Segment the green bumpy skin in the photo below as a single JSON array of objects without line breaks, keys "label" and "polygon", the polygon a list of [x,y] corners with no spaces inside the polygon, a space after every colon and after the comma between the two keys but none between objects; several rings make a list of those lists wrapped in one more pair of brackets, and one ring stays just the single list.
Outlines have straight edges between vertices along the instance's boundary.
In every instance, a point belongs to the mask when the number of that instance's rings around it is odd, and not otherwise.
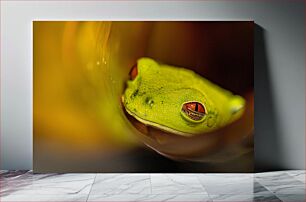
[{"label": "green bumpy skin", "polygon": [[[132,116],[142,123],[174,134],[188,137],[216,130],[240,118],[243,113],[245,106],[245,101],[241,96],[235,95],[211,82],[192,71],[187,69],[161,64],[149,58],[140,58],[137,63],[138,73],[134,80],[128,80],[126,89],[122,97],[122,101],[126,111]],[[205,110],[205,114],[201,120],[193,120],[184,113],[182,109],[184,104],[190,102],[194,102],[201,103]]]}]

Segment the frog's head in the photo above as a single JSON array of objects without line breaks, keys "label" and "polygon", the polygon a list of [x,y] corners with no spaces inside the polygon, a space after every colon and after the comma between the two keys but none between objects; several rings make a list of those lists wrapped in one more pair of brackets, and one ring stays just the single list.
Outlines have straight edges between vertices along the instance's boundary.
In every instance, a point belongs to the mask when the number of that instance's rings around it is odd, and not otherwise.
[{"label": "frog's head", "polygon": [[[229,123],[237,119],[241,116],[244,106],[244,99],[239,96],[235,96],[209,82],[205,84],[201,84],[203,79],[192,71],[182,68],[178,68],[160,64],[149,58],[141,58],[134,67],[130,70],[130,78],[127,82],[127,87],[122,97],[122,101],[126,111],[132,116],[142,123],[159,129],[179,135],[187,136],[191,136],[195,134],[208,132],[220,128],[220,126],[225,125],[224,122]],[[222,106],[217,106],[220,101]],[[210,94],[205,92],[209,90]],[[215,101],[219,98],[219,102]],[[208,88],[215,88],[213,90]]]}]

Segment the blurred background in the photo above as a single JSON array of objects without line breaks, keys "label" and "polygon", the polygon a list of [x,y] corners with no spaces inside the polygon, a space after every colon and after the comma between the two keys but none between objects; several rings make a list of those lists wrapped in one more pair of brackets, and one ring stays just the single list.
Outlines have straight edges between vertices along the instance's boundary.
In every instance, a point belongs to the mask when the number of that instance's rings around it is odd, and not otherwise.
[{"label": "blurred background", "polygon": [[210,164],[198,162],[174,161],[163,156],[145,146],[141,140],[134,134],[139,133],[124,115],[120,100],[130,69],[140,57],[147,56],[171,65],[189,68],[222,87],[242,96],[253,91],[254,79],[253,43],[254,23],[250,21],[236,22],[146,22],[56,21],[35,21],[33,25],[34,33],[34,78],[33,82],[34,93],[33,98],[34,162],[33,166],[35,172],[205,172],[216,172],[233,171],[248,172],[253,171],[253,153],[244,156],[243,160],[235,160],[224,164]]}]

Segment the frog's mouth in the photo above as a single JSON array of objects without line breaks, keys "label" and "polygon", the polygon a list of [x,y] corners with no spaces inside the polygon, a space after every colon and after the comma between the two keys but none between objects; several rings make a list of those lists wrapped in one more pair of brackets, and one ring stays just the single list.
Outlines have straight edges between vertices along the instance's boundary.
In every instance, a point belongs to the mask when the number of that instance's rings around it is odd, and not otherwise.
[{"label": "frog's mouth", "polygon": [[[140,132],[146,133],[150,126],[151,127],[158,130],[168,133],[181,136],[190,137],[194,135],[194,134],[183,132],[166,126],[161,124],[146,120],[139,117],[128,109],[123,106],[126,115],[130,121]],[[137,121],[139,123],[134,123]]]}]

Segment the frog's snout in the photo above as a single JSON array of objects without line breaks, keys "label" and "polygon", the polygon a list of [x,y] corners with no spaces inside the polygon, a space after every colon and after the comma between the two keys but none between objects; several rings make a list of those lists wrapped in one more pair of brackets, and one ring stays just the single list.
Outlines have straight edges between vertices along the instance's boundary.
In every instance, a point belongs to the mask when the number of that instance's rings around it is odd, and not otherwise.
[{"label": "frog's snout", "polygon": [[231,121],[229,122],[232,122],[240,118],[244,112],[245,107],[246,103],[245,99],[240,96],[236,95],[230,100],[229,106],[230,106],[231,119],[230,119]]}]

